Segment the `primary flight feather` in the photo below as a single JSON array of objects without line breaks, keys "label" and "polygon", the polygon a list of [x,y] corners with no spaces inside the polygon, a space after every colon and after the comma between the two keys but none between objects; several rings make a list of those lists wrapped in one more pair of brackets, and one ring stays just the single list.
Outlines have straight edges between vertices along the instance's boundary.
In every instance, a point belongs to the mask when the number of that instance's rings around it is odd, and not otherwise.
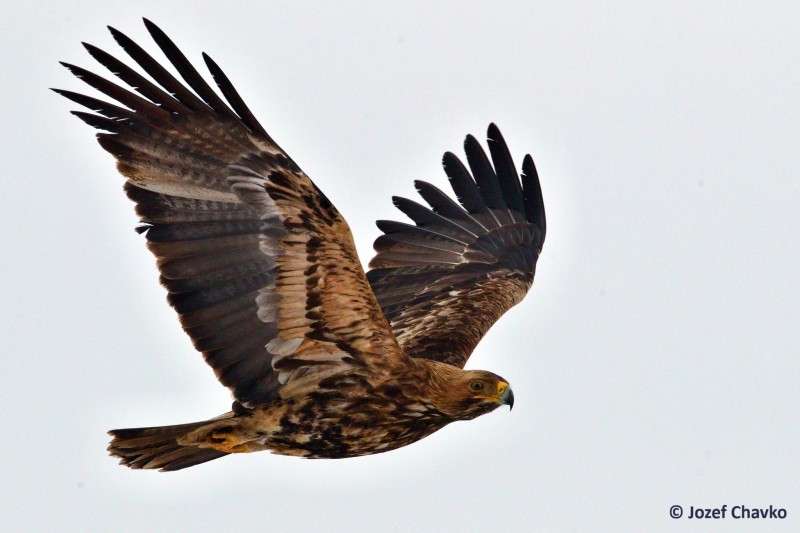
[{"label": "primary flight feather", "polygon": [[160,278],[187,334],[234,398],[232,411],[207,421],[172,426],[113,430],[109,451],[131,468],[178,470],[229,454],[263,450],[311,458],[342,458],[384,452],[415,442],[452,422],[471,419],[514,401],[507,381],[491,372],[463,369],[476,344],[503,313],[521,301],[531,286],[547,228],[541,190],[532,158],[524,156],[521,179],[498,128],[492,124],[487,131],[490,160],[474,136],[464,142],[469,169],[451,152],[442,161],[458,203],[430,183],[416,181],[417,190],[430,207],[396,196],[393,203],[415,224],[381,220],[370,271],[364,274],[348,225],[332,203],[259,124],[222,70],[206,54],[202,56],[224,99],[213,90],[164,32],[146,19],[148,32],[184,81],[179,81],[130,38],[109,27],[117,43],[150,78],[145,77],[101,49],[83,44],[96,60],[134,90],[126,89],[82,68],[63,63],[73,74],[119,104],[64,90],[55,91],[92,111],[72,113],[99,130],[98,143],[116,158],[118,171],[126,177],[125,192],[135,204],[150,251],[156,256]]}]

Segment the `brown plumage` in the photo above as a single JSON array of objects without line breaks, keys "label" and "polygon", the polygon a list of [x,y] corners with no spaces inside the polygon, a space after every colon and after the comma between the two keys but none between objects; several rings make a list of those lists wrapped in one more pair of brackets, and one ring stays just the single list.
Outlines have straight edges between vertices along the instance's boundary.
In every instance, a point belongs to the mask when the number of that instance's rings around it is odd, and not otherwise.
[{"label": "brown plumage", "polygon": [[139,95],[81,68],[65,64],[75,75],[122,106],[69,91],[55,91],[95,113],[73,112],[83,121],[103,131],[97,135],[100,145],[116,157],[118,170],[126,177],[125,192],[135,204],[150,251],[156,256],[162,282],[187,334],[234,398],[233,411],[208,421],[166,427],[113,430],[109,451],[131,468],[178,470],[232,453],[263,451],[314,458],[336,458],[378,453],[413,443],[454,421],[471,419],[514,401],[508,382],[490,372],[462,369],[477,343],[496,320],[524,297],[531,285],[545,234],[545,215],[538,178],[530,155],[524,158],[521,182],[500,131],[491,124],[488,133],[491,162],[473,136],[464,142],[469,170],[451,153],[445,154],[443,165],[461,205],[427,182],[415,183],[431,209],[399,197],[394,202],[416,225],[381,220],[370,272],[364,275],[348,225],[333,205],[258,123],[223,72],[207,55],[203,57],[225,100],[216,94],[167,36],[147,19],[146,28],[187,85],[179,81],[123,33],[110,29],[115,39],[152,81],[97,47],[85,45],[90,54]]}]

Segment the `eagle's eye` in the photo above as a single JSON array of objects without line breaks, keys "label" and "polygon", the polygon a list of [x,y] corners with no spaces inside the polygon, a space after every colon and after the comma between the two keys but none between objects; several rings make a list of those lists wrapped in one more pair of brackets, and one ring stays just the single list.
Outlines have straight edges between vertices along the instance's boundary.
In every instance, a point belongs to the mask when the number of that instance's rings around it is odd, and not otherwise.
[{"label": "eagle's eye", "polygon": [[481,381],[473,381],[470,383],[470,387],[473,392],[479,392],[483,389],[484,385]]}]

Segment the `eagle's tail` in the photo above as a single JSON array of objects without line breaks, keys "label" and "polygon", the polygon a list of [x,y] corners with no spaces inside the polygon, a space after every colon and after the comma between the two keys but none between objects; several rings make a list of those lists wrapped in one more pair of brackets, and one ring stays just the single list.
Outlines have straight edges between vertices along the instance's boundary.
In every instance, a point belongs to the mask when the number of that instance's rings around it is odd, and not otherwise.
[{"label": "eagle's tail", "polygon": [[227,414],[218,418],[201,422],[159,427],[119,429],[109,431],[109,435],[114,436],[107,448],[111,455],[121,459],[120,463],[134,469],[158,469],[162,471],[171,471],[178,470],[216,459],[228,453],[212,448],[206,442],[206,438],[212,431],[229,427],[233,414]]}]

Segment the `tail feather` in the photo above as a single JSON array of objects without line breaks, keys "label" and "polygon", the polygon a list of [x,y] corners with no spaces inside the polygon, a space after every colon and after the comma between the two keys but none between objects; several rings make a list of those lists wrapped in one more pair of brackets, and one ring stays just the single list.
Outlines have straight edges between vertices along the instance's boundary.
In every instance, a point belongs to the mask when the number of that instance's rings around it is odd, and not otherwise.
[{"label": "tail feather", "polygon": [[159,427],[116,429],[108,432],[113,437],[108,448],[110,455],[120,458],[120,464],[136,469],[157,469],[161,471],[175,471],[219,458],[228,454],[215,449],[189,444],[179,444],[179,439],[194,431],[209,425],[210,430],[218,425],[217,420]]}]

